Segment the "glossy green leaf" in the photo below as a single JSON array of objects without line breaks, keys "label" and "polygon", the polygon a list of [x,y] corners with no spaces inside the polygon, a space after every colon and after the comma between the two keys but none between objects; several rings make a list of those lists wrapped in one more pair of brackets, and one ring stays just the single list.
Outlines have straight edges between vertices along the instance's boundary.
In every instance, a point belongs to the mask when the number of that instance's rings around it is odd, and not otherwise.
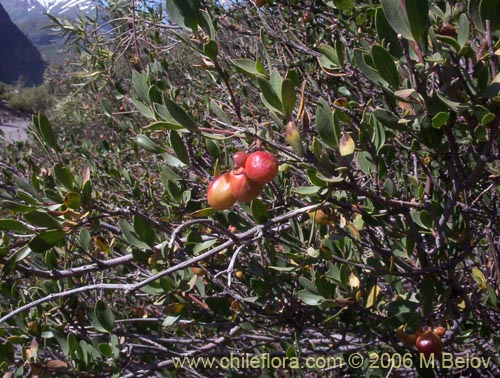
[{"label": "glossy green leaf", "polygon": [[120,229],[121,229],[126,240],[133,246],[140,249],[148,249],[150,248],[148,244],[141,240],[141,238],[136,232],[134,228],[126,221],[122,219],[118,222]]},{"label": "glossy green leaf", "polygon": [[253,216],[256,222],[256,223],[261,224],[265,222],[269,219],[269,215],[267,207],[260,199],[256,198],[257,199],[252,200],[250,207],[251,207],[252,216]]},{"label": "glossy green leaf", "polygon": [[73,190],[74,188],[74,178],[70,170],[66,167],[64,167],[59,164],[55,164],[54,169],[54,174],[56,179],[58,183],[62,185],[69,190]]},{"label": "glossy green leaf", "polygon": [[380,108],[376,108],[373,113],[376,119],[385,126],[391,129],[399,130],[403,128],[403,126],[399,123],[399,119],[395,114],[388,110]]},{"label": "glossy green leaf", "polygon": [[298,292],[298,296],[302,302],[303,302],[308,305],[313,306],[317,306],[321,304],[325,299],[323,296],[316,294],[312,293],[306,290],[302,290]]},{"label": "glossy green leaf", "polygon": [[132,84],[135,92],[138,96],[141,101],[147,104],[151,104],[149,93],[149,77],[147,72],[141,73],[134,70],[132,73]]},{"label": "glossy green leaf", "polygon": [[200,20],[202,16],[200,12],[201,6],[201,0],[168,0],[166,3],[166,10],[170,20],[176,24],[182,27],[189,29],[193,31],[198,27]]},{"label": "glossy green leaf", "polygon": [[106,303],[100,300],[95,303],[94,310],[93,315],[94,315],[92,323],[96,330],[103,332],[111,332],[114,326],[115,320],[115,316],[112,311]]},{"label": "glossy green leaf", "polygon": [[381,0],[382,7],[388,23],[397,34],[401,34],[405,38],[409,40],[414,40],[410,27],[410,24],[404,10],[400,0]]},{"label": "glossy green leaf", "polygon": [[133,98],[131,100],[134,105],[139,112],[140,113],[147,118],[155,120],[155,115],[153,111],[152,111],[150,107],[137,100]]},{"label": "glossy green leaf", "polygon": [[276,93],[270,81],[266,80],[267,79],[258,78],[259,88],[260,86],[261,91],[260,95],[261,99],[266,107],[271,111],[275,112],[282,115],[282,104],[280,99],[280,95]]},{"label": "glossy green leaf", "polygon": [[500,73],[495,76],[495,77],[487,88],[483,95],[484,98],[487,99],[494,97],[496,97],[500,95]]},{"label": "glossy green leaf", "polygon": [[145,126],[143,130],[149,132],[161,130],[177,130],[182,129],[184,128],[180,125],[176,123],[172,123],[160,121],[156,122],[154,122],[149,124]]},{"label": "glossy green leaf", "polygon": [[28,228],[22,223],[16,220],[12,219],[0,219],[0,230],[10,231],[17,232],[24,232],[29,231],[29,228]]},{"label": "glossy green leaf", "polygon": [[34,226],[40,227],[44,227],[50,229],[57,229],[62,228],[61,223],[57,219],[50,215],[45,212],[39,211],[32,211],[24,214],[24,219],[30,224]]},{"label": "glossy green leaf", "polygon": [[61,230],[50,230],[40,234],[36,236],[30,241],[28,245],[31,250],[35,252],[40,253],[44,252],[55,246],[60,244],[64,240],[65,232]]},{"label": "glossy green leaf", "polygon": [[198,130],[198,127],[196,123],[188,113],[182,108],[174,102],[168,97],[165,97],[164,100],[166,108],[171,117],[178,123],[190,131],[194,132]]},{"label": "glossy green leaf", "polygon": [[229,117],[217,103],[214,99],[210,99],[209,106],[209,110],[222,122],[229,125],[231,124],[231,121]]},{"label": "glossy green leaf", "polygon": [[366,78],[376,84],[383,86],[387,86],[388,84],[377,71],[366,63],[365,59],[365,55],[362,51],[358,49],[354,49],[354,56],[355,62],[357,66]]},{"label": "glossy green leaf", "polygon": [[330,107],[323,98],[318,101],[316,112],[316,127],[319,135],[322,142],[331,147],[334,148],[337,146],[340,138],[340,128],[335,125],[333,118],[333,113]]},{"label": "glossy green leaf", "polygon": [[176,131],[172,130],[170,133],[169,140],[170,138],[170,144],[175,153],[175,154],[179,160],[181,160],[184,164],[188,165],[190,164],[189,160],[189,156],[186,148],[184,140],[181,137]]},{"label": "glossy green leaf", "polygon": [[165,152],[165,149],[161,147],[156,144],[148,137],[142,134],[140,134],[136,136],[136,141],[139,146],[147,151],[154,153],[161,153]]},{"label": "glossy green leaf", "polygon": [[429,20],[428,15],[429,11],[429,7],[428,0],[405,0],[406,12],[409,24],[410,30],[415,41],[417,41],[422,47],[426,47],[425,41],[427,33]]},{"label": "glossy green leaf", "polygon": [[66,207],[73,209],[79,209],[81,205],[81,197],[80,193],[74,192],[69,192],[65,195],[64,199],[64,203]]},{"label": "glossy green leaf", "polygon": [[259,68],[259,62],[248,59],[232,59],[231,62],[236,68],[239,72],[243,73],[252,78],[257,77],[261,77],[265,78],[266,76]]},{"label": "glossy green leaf", "polygon": [[214,60],[217,58],[218,52],[218,48],[217,43],[213,40],[211,40],[204,44],[203,49],[204,52],[206,56],[213,60]]},{"label": "glossy green leaf", "polygon": [[293,187],[292,191],[297,194],[306,196],[310,195],[314,195],[318,193],[322,188],[318,186],[302,186],[294,188]]},{"label": "glossy green leaf", "polygon": [[155,242],[155,233],[149,221],[145,216],[139,214],[134,216],[133,223],[134,221],[133,228],[134,226],[135,236],[139,236],[140,240],[145,242],[148,246],[152,247]]},{"label": "glossy green leaf", "polygon": [[[317,49],[323,56],[329,62],[325,62],[328,69],[328,65],[332,65],[332,63],[334,67],[340,66],[340,62],[338,54],[336,50],[332,47],[324,43],[323,43],[319,45]],[[320,63],[325,60],[320,58]]]},{"label": "glossy green leaf", "polygon": [[443,127],[448,121],[450,114],[446,112],[439,112],[439,113],[435,115],[432,119],[432,125],[434,128],[439,129]]},{"label": "glossy green leaf", "polygon": [[399,88],[399,80],[400,80],[398,72],[392,56],[387,52],[385,48],[379,45],[373,45],[371,50],[374,64],[377,70],[384,80],[386,80],[391,86],[395,90]]},{"label": "glossy green leaf", "polygon": [[400,42],[397,37],[397,33],[392,29],[387,20],[384,13],[383,8],[380,7],[376,9],[375,22],[378,36],[381,43],[382,42],[384,46],[389,48],[391,54],[396,58],[400,58],[403,54],[401,47]]},{"label": "glossy green leaf", "polygon": [[489,20],[490,22],[491,31],[493,32],[500,29],[500,0],[481,0],[480,5],[480,10],[479,10],[482,23],[486,29],[486,20]]},{"label": "glossy green leaf", "polygon": [[59,149],[56,136],[48,118],[39,112],[38,117],[33,117],[33,121],[38,131],[40,136],[45,143],[50,147],[59,152]]},{"label": "glossy green leaf", "polygon": [[466,14],[464,13],[460,15],[458,26],[457,35],[457,41],[460,46],[460,47],[464,47],[468,42],[469,41],[470,25],[469,19],[468,19]]}]

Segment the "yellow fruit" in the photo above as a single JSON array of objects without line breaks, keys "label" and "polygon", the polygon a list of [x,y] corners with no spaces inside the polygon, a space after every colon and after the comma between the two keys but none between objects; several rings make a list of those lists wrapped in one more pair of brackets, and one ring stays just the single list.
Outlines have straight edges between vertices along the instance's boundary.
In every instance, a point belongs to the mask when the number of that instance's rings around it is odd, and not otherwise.
[{"label": "yellow fruit", "polygon": [[328,213],[321,209],[317,209],[319,210],[312,211],[308,213],[309,217],[315,221],[313,222],[319,225],[333,224],[334,222],[333,213],[329,212]]},{"label": "yellow fruit", "polygon": [[213,208],[217,210],[223,210],[228,209],[236,202],[236,198],[232,194],[230,186],[230,176],[229,172],[219,176],[209,185],[207,192],[207,200],[209,205]]}]

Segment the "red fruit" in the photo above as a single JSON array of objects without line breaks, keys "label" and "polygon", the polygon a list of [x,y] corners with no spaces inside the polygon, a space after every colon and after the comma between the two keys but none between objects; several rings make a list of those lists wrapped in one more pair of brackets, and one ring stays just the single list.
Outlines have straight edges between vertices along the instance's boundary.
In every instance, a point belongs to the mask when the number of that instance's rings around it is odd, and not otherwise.
[{"label": "red fruit", "polygon": [[432,354],[437,355],[441,353],[442,349],[442,342],[440,337],[430,329],[419,336],[416,341],[416,347],[419,353],[423,354],[427,360]]},{"label": "red fruit", "polygon": [[261,184],[265,184],[273,180],[276,176],[278,172],[278,161],[274,155],[266,151],[257,151],[249,155],[245,163],[245,173],[251,180]]},{"label": "red fruit", "polygon": [[243,172],[232,171],[229,173],[230,177],[229,182],[232,195],[238,200],[244,202],[248,202],[252,200],[258,196],[262,190],[264,185],[255,182],[249,179]]},{"label": "red fruit", "polygon": [[234,164],[234,168],[236,169],[244,166],[248,156],[245,152],[239,151],[235,153],[233,157]]},{"label": "red fruit", "polygon": [[441,337],[445,335],[446,331],[447,330],[443,327],[441,326],[437,326],[439,327],[434,328],[433,332],[439,336]]},{"label": "red fruit", "polygon": [[213,208],[217,210],[224,210],[229,208],[236,202],[236,198],[233,195],[230,188],[230,176],[228,172],[217,177],[209,186],[207,192],[207,200],[209,205]]}]

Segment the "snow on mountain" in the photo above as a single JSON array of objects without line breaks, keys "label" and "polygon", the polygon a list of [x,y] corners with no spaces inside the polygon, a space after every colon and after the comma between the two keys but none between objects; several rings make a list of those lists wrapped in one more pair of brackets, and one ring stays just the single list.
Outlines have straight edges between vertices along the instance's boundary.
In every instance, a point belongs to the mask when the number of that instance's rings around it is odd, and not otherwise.
[{"label": "snow on mountain", "polygon": [[62,47],[63,39],[59,37],[48,27],[52,21],[44,14],[48,13],[57,17],[61,17],[71,19],[77,18],[80,14],[93,13],[98,5],[98,0],[0,0],[0,3],[9,15],[12,21],[32,42],[39,50],[45,60],[50,62],[62,59],[62,56],[57,51]]},{"label": "snow on mountain", "polygon": [[94,10],[97,4],[97,0],[0,0],[0,2],[16,22],[16,18],[26,16],[26,13],[49,13],[57,16],[69,13],[73,16],[82,12],[88,12]]}]

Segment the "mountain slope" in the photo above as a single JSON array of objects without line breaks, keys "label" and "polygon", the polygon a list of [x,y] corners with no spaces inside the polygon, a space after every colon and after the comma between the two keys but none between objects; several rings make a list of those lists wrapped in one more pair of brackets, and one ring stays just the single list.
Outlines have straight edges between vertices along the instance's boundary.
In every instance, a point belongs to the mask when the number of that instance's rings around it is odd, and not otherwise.
[{"label": "mountain slope", "polygon": [[43,13],[49,13],[58,17],[76,18],[80,14],[94,11],[97,5],[97,0],[0,0],[0,4],[3,6],[10,16],[11,20],[23,31],[39,50],[46,61],[53,62],[60,62],[62,56],[56,52],[62,47],[62,40],[50,30],[46,28],[50,23],[50,19]]},{"label": "mountain slope", "polygon": [[0,5],[0,40],[0,81],[6,83],[15,83],[19,78],[23,78],[27,84],[32,85],[40,84],[43,80],[43,73],[45,68],[45,64],[39,52],[36,48],[26,36],[11,20],[4,8]]}]

